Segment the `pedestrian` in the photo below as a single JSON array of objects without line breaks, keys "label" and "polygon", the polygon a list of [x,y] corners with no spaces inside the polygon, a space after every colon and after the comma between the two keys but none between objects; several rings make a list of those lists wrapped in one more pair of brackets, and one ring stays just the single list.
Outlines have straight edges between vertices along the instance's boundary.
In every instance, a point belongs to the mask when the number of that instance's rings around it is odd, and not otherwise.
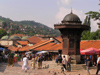
[{"label": "pedestrian", "polygon": [[24,53],[24,55],[23,58],[24,56],[23,60],[22,71],[23,69],[26,73],[28,69],[29,69],[28,60],[28,59]]},{"label": "pedestrian", "polygon": [[67,70],[70,71],[71,71],[71,56],[69,54],[67,62]]},{"label": "pedestrian", "polygon": [[60,53],[59,62],[62,63],[62,57]]},{"label": "pedestrian", "polygon": [[97,55],[97,63],[96,67],[97,65],[97,70],[96,75],[98,75],[98,73],[100,69],[100,55]]},{"label": "pedestrian", "polygon": [[56,59],[56,62],[58,66],[60,62],[60,54],[59,54]]},{"label": "pedestrian", "polygon": [[32,57],[31,53],[29,53],[28,58],[30,61],[32,58]]},{"label": "pedestrian", "polygon": [[34,53],[31,61],[31,65],[32,69],[35,69],[35,56]]},{"label": "pedestrian", "polygon": [[15,54],[14,57],[14,63],[17,63],[18,61],[18,54]]},{"label": "pedestrian", "polygon": [[14,64],[13,66],[14,60],[14,53],[13,53],[10,51],[8,55],[8,66],[11,65],[12,65],[13,68]]},{"label": "pedestrian", "polygon": [[86,58],[86,65],[87,75],[90,75],[89,68],[90,63],[90,59],[88,55]]},{"label": "pedestrian", "polygon": [[43,58],[40,54],[40,68],[42,68],[42,64]]},{"label": "pedestrian", "polygon": [[6,64],[8,61],[8,54],[6,53],[4,56],[4,60]]},{"label": "pedestrian", "polygon": [[41,58],[40,60],[40,56],[39,54],[37,59],[38,63],[38,69],[40,69],[40,64]]},{"label": "pedestrian", "polygon": [[63,56],[62,64],[64,68],[64,71],[67,70],[66,67],[67,62],[65,56]]}]

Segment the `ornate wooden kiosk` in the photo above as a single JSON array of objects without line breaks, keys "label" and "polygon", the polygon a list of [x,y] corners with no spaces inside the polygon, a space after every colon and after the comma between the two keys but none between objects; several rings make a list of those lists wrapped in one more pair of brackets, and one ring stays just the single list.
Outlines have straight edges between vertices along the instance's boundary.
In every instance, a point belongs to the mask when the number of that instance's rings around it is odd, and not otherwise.
[{"label": "ornate wooden kiosk", "polygon": [[80,62],[80,43],[81,33],[85,30],[87,30],[91,27],[87,25],[83,25],[82,22],[81,22],[79,17],[71,12],[71,13],[65,16],[61,24],[54,24],[55,29],[59,29],[61,33],[63,44],[62,54],[66,56],[67,58],[68,55],[72,55],[71,56],[73,60],[72,61],[77,64],[78,63]]}]

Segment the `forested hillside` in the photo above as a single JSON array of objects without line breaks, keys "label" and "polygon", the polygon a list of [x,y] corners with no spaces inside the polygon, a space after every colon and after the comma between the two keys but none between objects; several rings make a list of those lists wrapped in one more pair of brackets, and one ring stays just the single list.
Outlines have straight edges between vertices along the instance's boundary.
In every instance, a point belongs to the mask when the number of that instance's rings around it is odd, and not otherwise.
[{"label": "forested hillside", "polygon": [[46,26],[46,25],[33,21],[26,20],[28,21],[24,20],[26,21],[14,21],[8,18],[3,18],[5,17],[0,16],[0,22],[2,23],[2,27],[6,30],[9,35],[20,33],[19,34],[33,35],[40,34],[38,35],[52,36],[59,36],[60,34],[60,32],[59,31],[52,28]]}]

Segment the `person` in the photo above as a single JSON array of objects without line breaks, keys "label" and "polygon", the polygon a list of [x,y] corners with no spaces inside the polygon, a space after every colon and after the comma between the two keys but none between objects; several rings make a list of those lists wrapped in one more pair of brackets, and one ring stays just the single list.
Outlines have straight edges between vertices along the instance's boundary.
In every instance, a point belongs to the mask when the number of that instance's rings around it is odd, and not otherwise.
[{"label": "person", "polygon": [[28,63],[28,59],[24,53],[24,55],[23,58],[24,56],[23,60],[22,71],[23,69],[26,73],[29,68]]},{"label": "person", "polygon": [[60,54],[59,54],[56,59],[57,66],[60,62]]},{"label": "person", "polygon": [[94,56],[90,55],[90,66],[94,65],[93,64],[93,57]]},{"label": "person", "polygon": [[96,75],[98,75],[98,73],[100,69],[100,55],[97,55],[97,70]]},{"label": "person", "polygon": [[12,65],[13,68],[14,64],[13,66],[14,58],[14,53],[13,53],[10,51],[8,55],[8,66],[11,65]]},{"label": "person", "polygon": [[8,62],[8,57],[7,52],[4,56],[5,62]]},{"label": "person", "polygon": [[71,71],[71,56],[69,55],[67,62],[67,70],[70,71]]},{"label": "person", "polygon": [[14,62],[17,63],[18,61],[18,55],[16,53],[14,56]]},{"label": "person", "polygon": [[86,75],[90,75],[89,68],[90,63],[90,59],[88,55],[86,58],[86,66],[87,72],[88,74]]},{"label": "person", "polygon": [[59,62],[62,63],[62,57],[60,53]]},{"label": "person", "polygon": [[40,68],[42,68],[42,64],[43,58],[40,54]]},{"label": "person", "polygon": [[35,69],[35,55],[33,55],[31,62],[32,69]]},{"label": "person", "polygon": [[64,71],[68,69],[66,69],[66,64],[67,62],[65,56],[63,56],[62,64],[64,68]]},{"label": "person", "polygon": [[30,61],[32,58],[32,56],[30,52],[28,58]]},{"label": "person", "polygon": [[39,54],[37,59],[38,63],[38,69],[40,69],[40,59],[41,61],[40,56]]},{"label": "person", "polygon": [[38,56],[36,54],[35,56],[35,61],[36,65],[38,61]]},{"label": "person", "polygon": [[8,62],[8,57],[7,52],[4,56],[5,62]]}]

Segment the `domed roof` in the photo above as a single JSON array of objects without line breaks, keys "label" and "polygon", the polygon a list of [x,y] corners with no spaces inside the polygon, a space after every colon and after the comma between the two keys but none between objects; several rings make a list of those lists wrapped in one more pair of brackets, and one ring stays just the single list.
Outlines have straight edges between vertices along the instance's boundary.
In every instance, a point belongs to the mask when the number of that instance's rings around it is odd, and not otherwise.
[{"label": "domed roof", "polygon": [[9,36],[5,35],[7,36],[4,36],[0,39],[3,40],[8,40],[9,38]]},{"label": "domed roof", "polygon": [[11,40],[20,40],[22,39],[18,36],[12,36],[8,39]]},{"label": "domed roof", "polygon": [[77,23],[81,23],[80,18],[76,15],[71,12],[71,13],[65,16],[62,22],[63,23],[68,22]]},{"label": "domed roof", "polygon": [[26,36],[22,37],[23,42],[24,41],[27,41],[27,38],[29,38],[29,36]]}]

